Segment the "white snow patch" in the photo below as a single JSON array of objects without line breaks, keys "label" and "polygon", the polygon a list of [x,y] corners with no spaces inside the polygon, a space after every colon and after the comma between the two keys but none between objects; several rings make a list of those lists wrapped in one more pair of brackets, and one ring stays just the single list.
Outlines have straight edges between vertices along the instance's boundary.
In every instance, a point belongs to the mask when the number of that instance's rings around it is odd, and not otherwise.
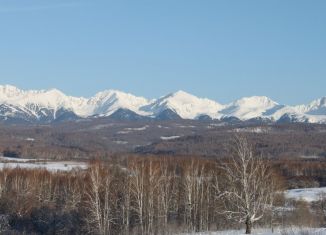
[{"label": "white snow patch", "polygon": [[59,161],[57,162],[37,162],[33,163],[25,162],[18,162],[0,163],[0,170],[3,169],[7,168],[12,169],[16,168],[33,169],[45,169],[49,171],[55,172],[56,171],[70,171],[74,169],[87,169],[88,167],[87,163],[81,162],[63,161]]},{"label": "white snow patch", "polygon": [[289,199],[299,200],[303,200],[309,202],[318,201],[322,193],[326,193],[326,187],[322,187],[320,188],[309,188],[293,189],[285,191],[285,197]]},{"label": "white snow patch", "polygon": [[147,129],[148,128],[150,127],[147,125],[146,126],[134,128],[125,128],[121,131],[118,131],[117,134],[128,134],[134,131],[143,131]]},{"label": "white snow patch", "polygon": [[263,127],[256,127],[250,128],[252,127],[248,127],[246,128],[237,128],[233,130],[232,131],[232,132],[241,133],[267,133],[272,129],[268,127],[269,128]]},{"label": "white snow patch", "polygon": [[120,145],[124,145],[129,143],[126,141],[115,141],[113,142]]},{"label": "white snow patch", "polygon": [[179,128],[196,128],[196,126],[190,126],[192,125],[188,126],[182,125],[178,125]]},{"label": "white snow patch", "polygon": [[163,140],[172,140],[180,138],[180,136],[166,136],[168,137],[164,136],[159,137]]},{"label": "white snow patch", "polygon": [[[8,157],[0,156],[0,161],[5,162],[23,162],[36,161],[37,159],[33,159],[21,158],[16,158]],[[42,160],[40,159],[38,159],[38,160]]]},{"label": "white snow patch", "polygon": [[130,131],[142,131],[147,129],[148,128],[150,127],[147,125],[142,127],[136,128],[126,128],[123,130]]},{"label": "white snow patch", "polygon": [[117,134],[127,134],[133,132],[131,131],[118,131]]},{"label": "white snow patch", "polygon": [[213,123],[208,126],[215,127],[222,127],[226,125],[227,124],[223,122],[221,123]]},{"label": "white snow patch", "polygon": [[101,124],[94,126],[89,129],[93,130],[98,130],[109,127],[114,126],[114,124]]}]

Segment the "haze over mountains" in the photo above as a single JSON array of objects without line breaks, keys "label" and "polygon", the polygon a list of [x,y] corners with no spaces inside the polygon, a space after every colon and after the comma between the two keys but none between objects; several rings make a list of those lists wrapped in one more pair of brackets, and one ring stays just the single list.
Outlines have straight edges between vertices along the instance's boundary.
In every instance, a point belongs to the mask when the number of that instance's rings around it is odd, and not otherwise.
[{"label": "haze over mountains", "polygon": [[0,121],[8,123],[47,123],[70,120],[75,120],[83,118],[109,117],[117,119],[129,120],[156,119],[160,120],[187,119],[197,119],[202,120],[236,118],[242,120],[260,119],[273,121],[286,122],[295,122],[326,123],[326,96],[305,105],[290,106],[278,103],[265,96],[258,96],[246,97],[235,101],[229,104],[221,104],[215,101],[204,98],[200,98],[182,91],[175,92],[159,98],[152,100],[115,90],[108,90],[100,92],[91,98],[75,97],[69,96],[56,89],[44,90],[22,90],[10,85],[0,86]]}]

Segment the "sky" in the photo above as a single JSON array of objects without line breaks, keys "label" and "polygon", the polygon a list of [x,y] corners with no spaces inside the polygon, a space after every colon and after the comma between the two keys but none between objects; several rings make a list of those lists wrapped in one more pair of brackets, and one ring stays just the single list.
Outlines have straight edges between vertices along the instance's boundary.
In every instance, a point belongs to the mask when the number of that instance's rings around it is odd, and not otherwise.
[{"label": "sky", "polygon": [[10,84],[23,89],[43,89],[56,88],[70,95],[89,97],[102,90],[109,89],[116,89],[150,98],[158,97],[179,90],[183,90],[200,97],[206,97],[222,103],[227,103],[244,96],[262,95],[267,96],[280,103],[291,105],[305,103],[326,95],[326,1],[322,0],[245,0],[121,0],[117,1],[105,0],[0,0],[0,84]]}]

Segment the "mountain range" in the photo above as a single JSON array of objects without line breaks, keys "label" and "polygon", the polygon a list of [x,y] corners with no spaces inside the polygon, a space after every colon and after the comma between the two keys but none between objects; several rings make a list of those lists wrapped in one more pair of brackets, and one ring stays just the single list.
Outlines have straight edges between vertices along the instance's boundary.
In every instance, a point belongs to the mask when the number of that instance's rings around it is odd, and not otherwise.
[{"label": "mountain range", "polygon": [[87,118],[109,117],[120,120],[148,120],[153,119],[164,120],[187,119],[210,120],[215,119],[230,120],[237,119],[241,121],[245,121],[253,119],[259,119],[280,122],[296,122],[319,123],[326,123],[326,97],[317,99],[306,105],[301,105],[291,106],[278,103],[265,96],[259,96],[245,97],[228,104],[222,104],[212,100],[204,98],[199,98],[183,91],[180,91],[152,100],[115,90],[108,90],[100,92],[90,98],[77,97],[69,96],[56,89],[44,90],[22,90],[10,85],[0,86],[0,122],[11,123],[48,123]]}]

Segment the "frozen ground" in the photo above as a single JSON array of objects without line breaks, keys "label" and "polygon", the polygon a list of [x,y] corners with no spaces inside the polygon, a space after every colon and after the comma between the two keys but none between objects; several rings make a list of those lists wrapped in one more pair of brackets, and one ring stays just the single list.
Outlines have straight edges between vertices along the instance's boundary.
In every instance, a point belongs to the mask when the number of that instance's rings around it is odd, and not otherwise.
[{"label": "frozen ground", "polygon": [[160,136],[161,140],[172,140],[180,138],[180,136],[161,136],[161,138]]},{"label": "frozen ground", "polygon": [[285,197],[291,199],[300,200],[304,200],[308,202],[318,201],[320,196],[320,194],[325,193],[326,195],[326,187],[322,187],[320,188],[309,188],[293,189],[285,191]]},{"label": "frozen ground", "polygon": [[48,170],[49,171],[70,171],[74,169],[85,169],[88,167],[87,163],[83,162],[67,161],[48,161],[32,159],[15,158],[1,157],[0,158],[0,170],[6,168],[20,168],[31,169],[35,169],[39,168]]},{"label": "frozen ground", "polygon": [[[255,235],[326,235],[326,228],[288,228],[284,229],[275,229],[273,233],[270,229],[259,229],[253,230],[252,234]],[[181,235],[240,235],[245,234],[245,230],[229,230],[227,231],[210,232],[192,233],[185,233]]]}]

